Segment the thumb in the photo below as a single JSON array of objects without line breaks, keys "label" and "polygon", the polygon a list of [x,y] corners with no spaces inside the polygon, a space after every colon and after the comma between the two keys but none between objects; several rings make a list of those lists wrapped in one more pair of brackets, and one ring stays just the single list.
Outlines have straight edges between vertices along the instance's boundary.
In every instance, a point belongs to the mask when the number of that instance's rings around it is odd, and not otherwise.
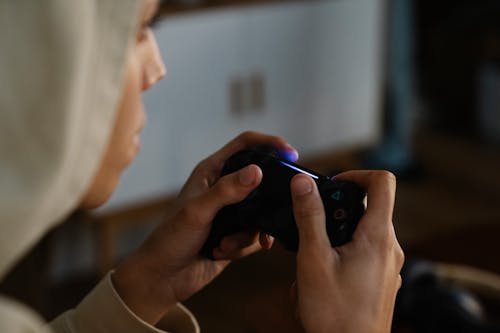
[{"label": "thumb", "polygon": [[299,174],[294,176],[291,182],[291,190],[294,215],[299,233],[299,252],[305,249],[318,249],[331,248],[330,242],[326,232],[324,207],[317,188],[316,184],[312,178],[303,174]]},{"label": "thumb", "polygon": [[195,250],[198,251],[206,240],[212,226],[212,222],[219,210],[225,206],[239,202],[245,199],[251,191],[257,187],[262,179],[262,171],[257,165],[250,165],[249,166],[220,178],[208,191],[184,203],[177,211],[174,217],[170,223],[166,223],[164,227],[172,229],[168,232],[172,237],[170,248],[190,247]]},{"label": "thumb", "polygon": [[254,189],[259,185],[262,178],[262,171],[257,165],[249,165],[234,173],[229,174],[219,179],[212,188],[195,199],[191,201],[190,205],[194,214],[192,220],[203,226],[208,226],[219,210],[225,206],[239,202],[245,199],[250,193]]}]

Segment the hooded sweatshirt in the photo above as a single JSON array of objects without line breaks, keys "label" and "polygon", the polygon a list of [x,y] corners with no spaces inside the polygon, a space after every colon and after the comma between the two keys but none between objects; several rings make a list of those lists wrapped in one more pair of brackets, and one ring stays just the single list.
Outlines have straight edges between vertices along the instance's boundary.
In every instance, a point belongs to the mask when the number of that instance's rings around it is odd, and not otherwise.
[{"label": "hooded sweatshirt", "polygon": [[[57,0],[0,0],[0,280],[27,251],[50,229],[65,218],[78,204],[90,183],[96,171],[112,130],[121,90],[125,60],[136,29],[141,0],[87,0],[79,1]],[[163,332],[138,319],[121,300],[115,291],[108,275],[76,308],[62,315],[49,325],[45,325],[38,315],[13,300],[0,296],[0,332]],[[198,331],[198,326],[188,311],[179,305],[158,326],[175,331]]]}]

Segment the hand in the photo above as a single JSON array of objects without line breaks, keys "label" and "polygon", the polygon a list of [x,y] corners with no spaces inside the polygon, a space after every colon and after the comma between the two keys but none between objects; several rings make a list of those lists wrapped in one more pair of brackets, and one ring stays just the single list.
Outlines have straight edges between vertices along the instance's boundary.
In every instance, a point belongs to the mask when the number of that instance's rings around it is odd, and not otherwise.
[{"label": "hand", "polygon": [[299,232],[300,243],[297,259],[297,280],[296,285],[297,309],[298,315],[305,330],[310,333],[327,332],[390,332],[396,295],[401,285],[400,271],[404,260],[404,254],[396,238],[392,222],[392,218],[396,184],[395,178],[391,173],[382,171],[352,171],[337,176],[336,179],[355,182],[367,190],[368,206],[354,233],[352,241],[336,248],[332,248],[326,232],[324,210],[315,182],[308,176],[298,175],[293,178],[291,185],[295,217]]},{"label": "hand", "polygon": [[209,234],[212,220],[222,207],[241,201],[259,184],[262,178],[262,171],[254,164],[232,174],[219,178],[224,162],[236,152],[257,145],[269,145],[286,154],[296,156],[296,152],[287,142],[280,138],[251,132],[247,132],[239,136],[217,152],[203,161],[197,166],[181,191],[167,218],[135,253],[119,266],[113,276],[113,282],[117,291],[131,310],[140,317],[153,325],[165,315],[169,308],[178,302],[186,299],[201,289],[214,279],[233,260],[272,246],[273,239],[268,235],[242,233],[226,237],[214,251],[215,261],[200,257],[199,253]]}]

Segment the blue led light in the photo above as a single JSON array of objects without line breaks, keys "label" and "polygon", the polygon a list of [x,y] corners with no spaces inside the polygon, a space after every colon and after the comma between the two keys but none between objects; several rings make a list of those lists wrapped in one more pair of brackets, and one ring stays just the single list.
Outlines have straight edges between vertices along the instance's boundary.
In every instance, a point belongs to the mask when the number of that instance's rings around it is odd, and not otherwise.
[{"label": "blue led light", "polygon": [[319,177],[315,175],[301,169],[295,166],[289,164],[283,161],[280,161],[280,163],[292,169],[304,174],[308,175],[313,178],[316,179],[320,178]]},{"label": "blue led light", "polygon": [[281,150],[279,153],[281,157],[288,161],[295,162],[298,160],[298,155],[296,151],[290,150]]}]

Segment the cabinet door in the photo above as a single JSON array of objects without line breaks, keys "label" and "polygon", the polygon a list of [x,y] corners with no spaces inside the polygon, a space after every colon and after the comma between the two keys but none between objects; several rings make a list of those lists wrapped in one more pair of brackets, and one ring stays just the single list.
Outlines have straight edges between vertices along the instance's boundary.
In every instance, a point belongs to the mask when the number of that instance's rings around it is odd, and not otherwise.
[{"label": "cabinet door", "polygon": [[245,46],[249,49],[251,69],[264,73],[268,102],[266,111],[260,119],[259,125],[275,133],[285,136],[306,155],[336,149],[369,144],[378,140],[380,133],[380,104],[384,31],[385,0],[351,0],[347,1],[319,1],[255,8],[245,18],[245,29],[250,31],[250,40]]},{"label": "cabinet door", "polygon": [[328,148],[346,148],[363,145],[374,145],[381,135],[381,101],[384,71],[383,67],[384,63],[386,0],[351,0],[347,1],[320,1],[315,6],[316,28],[313,46],[314,54],[311,61],[314,65],[312,78],[310,82],[309,115],[305,121],[308,127],[307,148],[313,150],[324,150]]},{"label": "cabinet door", "polygon": [[310,3],[287,3],[289,4],[258,7],[251,9],[245,17],[244,28],[248,35],[248,39],[244,46],[249,56],[248,63],[248,71],[262,75],[265,88],[265,106],[254,119],[247,117],[246,122],[251,121],[254,128],[286,137],[292,143],[300,146],[304,135],[300,126],[308,108],[309,83],[314,65],[311,60],[314,53],[313,46],[315,26],[313,7]]}]

